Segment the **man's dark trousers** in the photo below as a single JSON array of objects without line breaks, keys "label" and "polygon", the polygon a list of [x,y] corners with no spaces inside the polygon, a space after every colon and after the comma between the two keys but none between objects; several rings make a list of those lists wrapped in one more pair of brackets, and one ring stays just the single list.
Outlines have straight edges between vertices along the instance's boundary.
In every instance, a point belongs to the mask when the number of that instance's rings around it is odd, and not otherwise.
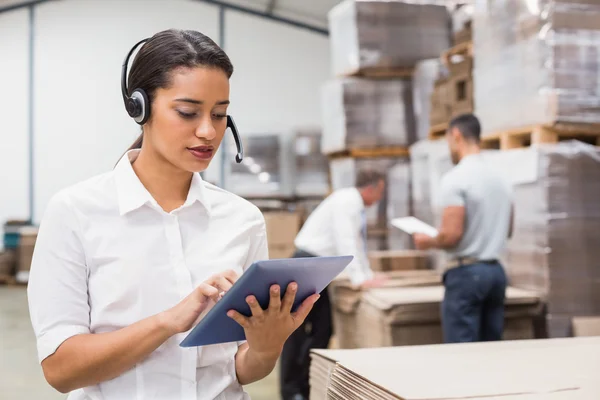
[{"label": "man's dark trousers", "polygon": [[442,322],[444,341],[448,343],[487,341],[501,340],[504,327],[504,304],[507,279],[502,265],[496,261],[491,262],[481,262],[449,269],[444,276],[445,294],[442,306]]},{"label": "man's dark trousers", "polygon": [[[303,398],[308,399],[309,395],[309,382],[310,348],[327,348],[333,332],[331,307],[327,288],[325,288],[302,325],[291,335],[285,344],[280,359],[280,387],[282,400],[287,400]],[[298,249],[293,258],[315,257],[313,255]]]}]

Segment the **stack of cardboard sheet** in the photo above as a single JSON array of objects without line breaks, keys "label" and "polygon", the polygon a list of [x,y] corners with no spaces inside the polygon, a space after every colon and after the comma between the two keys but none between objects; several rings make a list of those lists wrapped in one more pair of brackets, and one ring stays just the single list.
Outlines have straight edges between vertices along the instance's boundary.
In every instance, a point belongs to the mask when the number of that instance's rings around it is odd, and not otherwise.
[{"label": "stack of cardboard sheet", "polygon": [[292,256],[295,250],[294,241],[300,229],[300,213],[295,212],[277,211],[271,211],[263,213],[265,219],[270,259],[284,258],[288,258]]},{"label": "stack of cardboard sheet", "polygon": [[571,141],[528,148],[498,152],[495,157],[497,163],[514,185],[515,223],[513,235],[508,245],[506,266],[511,285],[537,291],[547,302],[549,318],[548,323],[550,337],[570,336],[571,332],[571,318],[579,316],[600,316],[600,249],[598,238],[600,231],[600,148],[575,141]]},{"label": "stack of cardboard sheet", "polygon": [[407,146],[415,141],[415,127],[412,100],[412,85],[410,80],[373,80],[357,78],[341,78],[327,82],[322,88],[321,102],[323,129],[322,152],[331,153],[345,150],[351,148],[372,148],[380,146]]},{"label": "stack of cardboard sheet", "polygon": [[[342,278],[338,278],[332,282],[329,288],[332,306],[334,327],[335,334],[339,348],[353,348],[360,347],[359,326],[360,321],[357,316],[357,310],[365,294],[376,289],[361,289],[352,285],[348,279]],[[404,271],[394,271],[386,273],[390,278],[385,287],[408,287],[438,285],[441,283],[441,276],[434,271],[428,270],[408,270]]]},{"label": "stack of cardboard sheet", "polygon": [[[356,339],[358,347],[378,347],[443,343],[440,309],[444,294],[444,286],[438,285],[423,287],[405,287],[374,289],[364,293],[356,311],[357,326]],[[509,287],[506,294],[504,339],[529,339],[534,337],[534,320],[540,315],[542,308],[539,297],[534,293]]]},{"label": "stack of cardboard sheet", "polygon": [[387,250],[385,251],[371,251],[368,253],[371,269],[374,271],[405,271],[424,270],[429,269],[429,260],[427,252],[415,250]]},{"label": "stack of cardboard sheet", "polygon": [[364,169],[376,170],[386,176],[386,185],[387,189],[383,199],[375,206],[366,209],[369,239],[371,239],[371,233],[374,237],[369,250],[385,250],[390,249],[390,243],[393,249],[407,249],[410,245],[410,237],[394,228],[392,236],[388,237],[389,211],[399,216],[410,215],[410,190],[409,167],[408,159],[393,157],[371,158],[358,158],[344,157],[330,159],[330,175],[333,190],[355,186],[357,174]]},{"label": "stack of cardboard sheet", "polygon": [[473,19],[474,51],[477,57],[474,71],[476,112],[482,121],[485,135],[538,124],[569,123],[600,123],[600,64],[598,54],[600,50],[600,3],[596,0],[546,0],[533,2],[526,0],[483,0],[475,2],[475,14]]},{"label": "stack of cardboard sheet", "polygon": [[310,371],[311,399],[435,400],[590,400],[600,398],[600,383],[597,374],[600,369],[600,338],[571,338],[563,339],[511,341],[460,344],[348,350],[312,350]]},{"label": "stack of cardboard sheet", "polygon": [[450,15],[446,7],[428,4],[409,4],[412,2],[396,1],[366,0],[362,1],[346,0],[335,7],[328,13],[330,45],[332,57],[332,69],[334,75],[345,75],[368,69],[380,68],[413,67],[417,61],[434,57],[450,46]]}]

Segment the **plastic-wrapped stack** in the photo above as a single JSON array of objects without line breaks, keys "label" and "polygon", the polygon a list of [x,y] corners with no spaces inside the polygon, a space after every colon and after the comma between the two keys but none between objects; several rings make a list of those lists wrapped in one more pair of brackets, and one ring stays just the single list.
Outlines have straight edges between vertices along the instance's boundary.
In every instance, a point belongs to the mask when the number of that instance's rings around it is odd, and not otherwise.
[{"label": "plastic-wrapped stack", "polygon": [[477,58],[474,73],[476,112],[488,134],[529,125],[550,124],[557,122],[570,123],[600,123],[600,29],[600,3],[596,0],[482,0],[475,3],[474,30],[474,50]]},{"label": "plastic-wrapped stack", "polygon": [[410,248],[410,237],[399,232],[394,228],[386,235],[382,234],[387,230],[389,217],[388,212],[393,212],[399,216],[410,215],[410,194],[409,164],[408,160],[400,158],[371,158],[357,159],[349,158],[330,159],[330,167],[332,186],[333,190],[354,186],[358,172],[364,169],[374,169],[387,175],[386,184],[387,192],[383,199],[376,205],[367,209],[367,223],[370,231],[381,232],[381,236],[377,234],[369,235],[374,239],[369,242],[369,250],[400,249]]},{"label": "plastic-wrapped stack", "polygon": [[413,215],[417,218],[431,225],[435,225],[439,224],[440,210],[439,194],[443,175],[453,167],[448,146],[445,140],[438,140],[434,141],[422,140],[410,147],[410,154],[412,190],[411,193],[413,208]]},{"label": "plastic-wrapped stack", "polygon": [[298,196],[322,196],[326,195],[329,189],[328,176],[328,163],[327,158],[321,153],[321,133],[317,130],[303,129],[305,130],[298,130],[294,133],[293,150],[295,161],[294,181],[295,193]]},{"label": "plastic-wrapped stack", "polygon": [[411,238],[404,232],[391,225],[390,220],[397,217],[404,217],[412,214],[411,206],[410,185],[411,180],[410,165],[409,161],[403,161],[395,164],[387,170],[387,179],[386,196],[387,204],[386,215],[388,232],[388,236],[387,240],[389,249],[408,249],[411,245]]},{"label": "plastic-wrapped stack", "polygon": [[328,13],[333,75],[345,75],[372,68],[413,67],[418,61],[435,57],[450,46],[450,16],[445,6],[426,4],[416,4],[400,1],[378,0],[360,1],[346,0],[335,7]]},{"label": "plastic-wrapped stack", "polygon": [[387,146],[406,146],[414,142],[415,128],[412,100],[412,85],[410,80],[372,80],[356,78],[340,78],[329,82],[322,87],[322,107],[323,131],[322,152],[329,153],[352,148]]},{"label": "plastic-wrapped stack", "polygon": [[428,138],[431,125],[430,118],[433,110],[431,98],[434,91],[435,83],[440,77],[443,69],[441,61],[439,58],[420,61],[416,66],[413,77],[413,93],[414,111],[417,129],[417,139],[426,139]]},{"label": "plastic-wrapped stack", "polygon": [[515,199],[515,223],[513,236],[509,243],[506,264],[512,286],[536,290],[547,299],[549,317],[548,324],[550,337],[569,336],[571,317],[600,315],[600,247],[597,242],[600,231],[600,148],[574,141],[519,150],[499,152],[497,162],[504,166],[504,171],[514,183]]}]

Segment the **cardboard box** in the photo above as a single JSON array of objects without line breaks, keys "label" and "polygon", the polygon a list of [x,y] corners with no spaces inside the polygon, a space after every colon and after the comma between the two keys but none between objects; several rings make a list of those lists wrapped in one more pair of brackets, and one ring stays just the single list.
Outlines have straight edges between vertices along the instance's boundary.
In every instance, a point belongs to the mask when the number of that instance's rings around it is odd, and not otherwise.
[{"label": "cardboard box", "polygon": [[436,83],[431,97],[430,126],[448,122],[451,114],[451,96],[450,98],[451,81],[447,80],[441,80]]},{"label": "cardboard box", "polygon": [[19,245],[17,251],[17,258],[18,256],[16,279],[19,283],[27,283],[31,266],[38,230],[36,227],[24,227],[20,229],[20,234]]},{"label": "cardboard box", "polygon": [[451,114],[452,117],[466,113],[472,113],[474,109],[473,94],[473,79],[470,73],[451,77],[449,90],[450,94]]},{"label": "cardboard box", "polygon": [[16,251],[12,249],[10,249],[0,252],[0,276],[3,277],[12,276],[14,275],[17,263],[17,258]]},{"label": "cardboard box", "polygon": [[266,224],[267,235],[269,246],[293,246],[294,241],[299,231],[301,217],[299,213],[280,211],[263,212]]},{"label": "cardboard box", "polygon": [[448,66],[449,72],[452,77],[457,76],[462,76],[466,75],[470,76],[472,74],[473,66],[473,58],[469,56],[457,56],[456,58],[452,58]]},{"label": "cardboard box", "polygon": [[375,271],[389,271],[416,270],[427,269],[429,265],[428,253],[415,250],[389,250],[385,251],[373,251],[369,252],[369,258],[371,269]]},{"label": "cardboard box", "polygon": [[472,36],[472,29],[470,25],[469,26],[458,31],[453,34],[453,41],[455,46],[460,44],[465,43],[472,41],[473,37]]}]

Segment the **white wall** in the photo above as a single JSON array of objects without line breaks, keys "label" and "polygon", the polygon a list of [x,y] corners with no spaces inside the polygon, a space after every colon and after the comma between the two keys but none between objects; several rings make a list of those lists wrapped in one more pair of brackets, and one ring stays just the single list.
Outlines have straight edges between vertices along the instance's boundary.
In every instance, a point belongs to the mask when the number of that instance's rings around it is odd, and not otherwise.
[{"label": "white wall", "polygon": [[[273,133],[289,134],[295,128],[309,126],[321,126],[319,90],[322,83],[329,79],[329,49],[328,38],[322,35],[235,11],[228,11],[226,15],[225,48],[234,65],[234,73],[231,80],[231,105],[228,112],[235,118],[237,127],[242,135]],[[207,172],[207,178],[219,182],[219,163],[214,162]],[[228,144],[233,146],[233,140],[228,136]]]},{"label": "white wall", "polygon": [[[29,41],[28,18],[28,11],[24,9],[0,14],[0,226],[9,218],[28,219],[29,212],[28,176],[29,172],[28,149],[29,144],[28,133],[28,45]],[[3,243],[0,239],[0,249]]]},{"label": "white wall", "polygon": [[[218,8],[198,1],[182,0],[145,0],[142,7],[139,0],[60,0],[41,4],[35,7],[36,22],[34,83],[35,87],[34,119],[35,187],[34,221],[39,222],[51,196],[64,187],[111,169],[122,153],[139,133],[139,128],[125,113],[120,92],[120,69],[125,54],[137,40],[167,28],[196,29],[218,41]],[[231,111],[242,134],[273,132],[287,132],[296,125],[320,125],[318,91],[321,84],[329,76],[328,41],[327,37],[235,12],[226,12],[226,50],[234,62],[235,72],[232,81],[232,102]],[[0,40],[1,54],[19,61],[9,70],[18,72],[17,77],[10,77],[13,93],[26,93],[27,46],[24,40],[8,44]],[[0,195],[8,204],[0,205],[0,217],[22,213],[26,191],[21,197]],[[10,150],[11,160],[27,154],[25,137]],[[25,127],[27,111],[13,111],[11,126]],[[0,23],[0,29],[27,33],[27,22],[24,18],[12,27]],[[215,160],[207,177],[218,182],[219,160]],[[19,177],[26,177],[26,163],[20,163],[13,168]],[[0,101],[23,104],[24,110],[28,101],[20,98]],[[22,192],[27,186],[27,179],[18,178],[18,189]],[[2,146],[6,140],[6,129],[0,129]],[[20,15],[27,16],[26,11],[19,11]],[[5,161],[1,165],[14,165]]]},{"label": "white wall", "polygon": [[34,219],[38,222],[51,196],[62,188],[102,172],[110,170],[139,132],[139,128],[126,114],[120,92],[120,75],[123,59],[132,45],[141,39],[168,28],[195,29],[215,38],[218,31],[218,8],[199,3],[182,0],[145,0],[142,8],[138,0],[63,0],[45,3],[36,7],[35,124],[36,128],[35,151],[35,183],[36,193]]}]

